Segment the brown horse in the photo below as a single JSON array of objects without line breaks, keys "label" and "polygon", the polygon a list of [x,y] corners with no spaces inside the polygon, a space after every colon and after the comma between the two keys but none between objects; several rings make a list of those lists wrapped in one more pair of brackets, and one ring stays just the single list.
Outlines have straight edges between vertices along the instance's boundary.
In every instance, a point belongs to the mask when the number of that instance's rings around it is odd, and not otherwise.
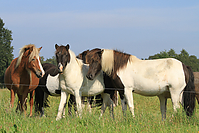
[{"label": "brown horse", "polygon": [[30,93],[30,116],[32,116],[33,98],[35,90],[39,83],[39,78],[44,76],[44,71],[41,65],[40,61],[39,52],[42,47],[38,48],[34,47],[36,46],[32,44],[28,44],[30,45],[26,45],[20,50],[19,57],[14,59],[6,70],[4,78],[4,82],[6,86],[11,92],[11,98],[10,105],[13,109],[14,103],[15,95],[17,92],[18,98],[18,103],[16,111],[18,109],[26,115],[26,109],[27,109],[26,105],[26,101],[28,93]]},{"label": "brown horse", "polygon": [[196,98],[198,102],[199,105],[199,72],[193,72],[194,76],[194,82],[195,86]]}]

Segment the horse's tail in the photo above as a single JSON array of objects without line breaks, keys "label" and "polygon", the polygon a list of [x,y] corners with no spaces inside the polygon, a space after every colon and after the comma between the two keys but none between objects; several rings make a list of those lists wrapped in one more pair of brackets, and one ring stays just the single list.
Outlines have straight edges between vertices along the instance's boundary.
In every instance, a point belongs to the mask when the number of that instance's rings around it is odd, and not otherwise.
[{"label": "horse's tail", "polygon": [[195,105],[195,92],[194,77],[193,72],[191,68],[191,67],[183,65],[185,73],[186,86],[185,86],[183,94],[184,110],[186,111],[186,115],[188,116],[192,116],[194,111]]}]

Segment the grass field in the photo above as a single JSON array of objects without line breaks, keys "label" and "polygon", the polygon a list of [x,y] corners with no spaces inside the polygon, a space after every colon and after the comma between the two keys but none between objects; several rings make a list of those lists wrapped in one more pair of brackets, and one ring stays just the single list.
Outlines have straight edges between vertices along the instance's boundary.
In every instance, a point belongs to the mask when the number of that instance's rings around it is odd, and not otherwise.
[{"label": "grass field", "polygon": [[[100,112],[99,108],[92,109],[92,114],[85,110],[83,115],[81,119],[75,116],[70,116],[66,115],[66,118],[64,118],[59,121],[55,120],[57,113],[60,97],[50,97],[50,108],[45,108],[45,113],[46,117],[39,117],[38,113],[31,117],[25,116],[15,112],[17,98],[16,96],[15,103],[15,109],[9,109],[10,94],[9,90],[5,89],[0,89],[0,132],[6,133],[15,132],[24,133],[28,132],[39,133],[54,133],[78,132],[87,133],[93,132],[102,133],[116,132],[120,133],[127,132],[159,132],[180,133],[184,132],[191,133],[197,133],[199,130],[199,106],[196,105],[195,115],[191,118],[187,118],[182,111],[182,107],[175,115],[172,108],[171,99],[168,100],[167,109],[167,119],[164,121],[161,120],[161,115],[159,107],[159,101],[157,97],[146,97],[134,94],[135,118],[132,117],[128,109],[125,118],[122,112],[121,105],[114,108],[114,113],[115,117],[114,121],[110,116],[108,108],[105,113],[101,119],[99,119]],[[27,116],[29,113],[29,103],[28,107]]]}]

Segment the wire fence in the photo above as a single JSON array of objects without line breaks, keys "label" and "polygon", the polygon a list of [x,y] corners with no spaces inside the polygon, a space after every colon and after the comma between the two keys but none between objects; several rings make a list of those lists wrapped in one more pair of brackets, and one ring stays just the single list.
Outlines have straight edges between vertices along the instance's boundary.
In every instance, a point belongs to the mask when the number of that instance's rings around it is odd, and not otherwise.
[{"label": "wire fence", "polygon": [[[8,86],[14,86],[12,85],[17,86],[19,85],[20,86],[31,86],[42,87],[46,87],[46,85],[36,85],[22,84],[12,84],[0,83],[0,85],[5,87]],[[109,90],[113,90],[114,92],[114,90],[118,91],[122,91],[125,89],[117,88],[105,88],[103,89]],[[198,95],[199,95],[199,90],[193,91],[183,91],[185,90],[181,91],[183,92],[187,93],[185,92],[190,93],[194,93]],[[164,90],[167,91],[169,92],[169,90]],[[54,86],[53,85],[53,87],[54,87]],[[99,89],[99,88],[98,87],[98,89]],[[134,91],[134,90],[133,89],[133,91]]]}]

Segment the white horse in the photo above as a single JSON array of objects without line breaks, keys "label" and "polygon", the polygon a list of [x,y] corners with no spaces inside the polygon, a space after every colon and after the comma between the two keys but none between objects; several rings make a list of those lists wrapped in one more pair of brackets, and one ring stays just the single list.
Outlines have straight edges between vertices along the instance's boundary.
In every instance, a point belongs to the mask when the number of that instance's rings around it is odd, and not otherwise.
[{"label": "white horse", "polygon": [[[132,92],[142,95],[147,96],[158,96],[160,103],[160,107],[162,115],[162,119],[166,119],[166,108],[167,98],[171,98],[173,105],[174,112],[180,107],[179,102],[183,105],[187,115],[190,116],[192,115],[195,107],[195,93],[194,78],[193,73],[190,67],[186,66],[181,62],[177,60],[172,58],[151,60],[141,60],[136,57],[132,55],[127,54],[114,50],[110,50],[104,49],[98,51],[91,57],[93,61],[89,66],[89,72],[87,73],[87,77],[92,80],[98,73],[98,72],[102,70],[109,75],[114,79],[118,76],[122,82],[124,86],[124,91],[125,97],[129,106],[129,109],[134,117],[134,110],[133,97]],[[126,106],[122,100],[122,105],[125,110]]]},{"label": "white horse", "polygon": [[103,103],[101,109],[101,115],[103,114],[107,106],[108,105],[109,105],[111,110],[112,110],[112,117],[113,115],[113,103],[111,99],[110,100],[110,95],[106,93],[103,93],[105,88],[104,86],[104,82],[103,75],[102,71],[97,75],[95,79],[91,81],[86,78],[86,74],[87,74],[89,68],[88,65],[84,64],[81,60],[76,58],[75,54],[69,49],[69,45],[65,46],[59,46],[56,44],[55,46],[56,50],[55,54],[60,74],[59,78],[60,82],[61,92],[61,98],[57,116],[56,120],[57,120],[61,119],[64,106],[64,102],[65,103],[68,96],[68,94],[73,94],[75,97],[77,106],[77,110],[80,116],[81,116],[82,109],[81,102],[81,96],[92,96],[96,95],[101,94],[103,99]]}]

